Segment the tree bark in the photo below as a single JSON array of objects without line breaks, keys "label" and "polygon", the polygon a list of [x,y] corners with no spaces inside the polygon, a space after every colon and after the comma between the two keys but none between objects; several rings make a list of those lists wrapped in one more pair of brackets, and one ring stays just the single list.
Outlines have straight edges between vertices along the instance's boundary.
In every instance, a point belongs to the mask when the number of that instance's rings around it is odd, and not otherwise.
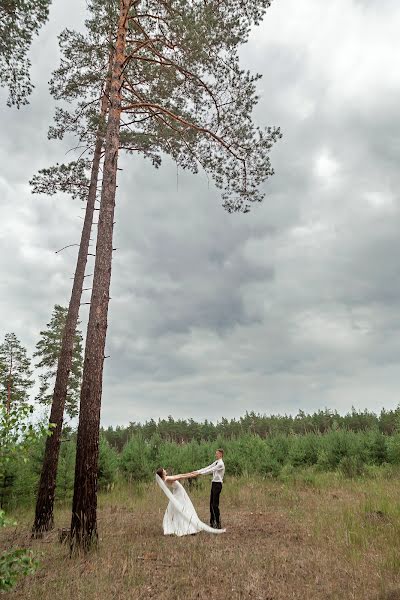
[{"label": "tree bark", "polygon": [[10,358],[10,365],[8,381],[7,386],[7,414],[10,414],[11,404],[11,388],[12,374],[13,358],[12,351],[12,347],[10,346],[11,357]]},{"label": "tree bark", "polygon": [[120,135],[121,91],[125,53],[128,16],[132,0],[120,0],[120,9],[114,58],[111,79],[110,104],[106,135],[102,190],[92,294],[87,333],[80,404],[74,489],[70,537],[71,551],[78,550],[88,551],[97,544],[97,488],[99,441],[100,417],[104,355],[106,337],[113,245],[113,230],[118,156]]},{"label": "tree bark", "polygon": [[[88,253],[96,199],[97,186],[101,159],[104,141],[104,137],[99,128],[93,159],[87,203],[74,278],[58,364],[49,423],[53,425],[52,433],[47,438],[43,463],[37,498],[34,523],[32,530],[32,537],[40,537],[43,532],[51,530],[54,525],[53,511],[56,485],[56,481],[65,403],[67,394],[69,377],[72,365],[74,341],[78,319]],[[109,84],[101,100],[101,116],[105,117],[107,113]]]}]

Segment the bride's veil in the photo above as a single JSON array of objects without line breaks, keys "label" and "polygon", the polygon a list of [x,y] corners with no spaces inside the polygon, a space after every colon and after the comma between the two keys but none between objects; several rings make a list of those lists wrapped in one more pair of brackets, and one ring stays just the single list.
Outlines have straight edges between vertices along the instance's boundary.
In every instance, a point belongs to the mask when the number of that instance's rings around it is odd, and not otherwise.
[{"label": "bride's veil", "polygon": [[185,508],[185,506],[178,502],[162,478],[156,473],[156,480],[158,484],[164,493],[170,501],[179,512],[186,521],[196,526],[199,530],[203,530],[209,533],[218,534],[226,531],[223,529],[216,529],[212,528],[204,523],[198,518],[197,514],[193,515],[192,510],[188,513]]}]

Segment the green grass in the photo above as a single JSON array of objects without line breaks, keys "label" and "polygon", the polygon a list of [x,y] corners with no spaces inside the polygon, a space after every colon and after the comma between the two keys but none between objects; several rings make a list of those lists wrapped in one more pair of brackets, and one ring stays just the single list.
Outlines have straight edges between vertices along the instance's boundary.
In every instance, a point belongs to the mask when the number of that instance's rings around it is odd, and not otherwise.
[{"label": "green grass", "polygon": [[[400,600],[400,476],[381,468],[363,478],[348,479],[337,473],[323,473],[310,469],[283,474],[279,480],[254,478],[227,479],[221,498],[221,510],[227,533],[222,536],[197,535],[184,538],[171,538],[162,536],[162,519],[167,500],[154,483],[133,485],[120,482],[109,492],[99,495],[100,550],[86,557],[68,558],[68,548],[59,543],[56,531],[39,541],[30,541],[29,532],[33,516],[32,510],[20,509],[12,513],[19,523],[18,528],[9,528],[0,533],[0,543],[4,549],[12,545],[30,546],[39,557],[41,566],[37,573],[27,578],[8,594],[9,598],[29,600],[54,600],[70,598],[77,600],[134,600],[153,598],[160,600],[226,600],[349,599]],[[189,492],[201,518],[207,522],[209,482],[204,479]],[[57,504],[56,527],[69,527],[69,502]]]}]

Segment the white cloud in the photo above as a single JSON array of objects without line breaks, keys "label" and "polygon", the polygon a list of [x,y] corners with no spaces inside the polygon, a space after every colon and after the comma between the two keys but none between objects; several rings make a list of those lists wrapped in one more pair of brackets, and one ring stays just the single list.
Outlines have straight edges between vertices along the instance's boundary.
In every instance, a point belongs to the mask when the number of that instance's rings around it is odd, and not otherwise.
[{"label": "white cloud", "polygon": [[396,212],[397,207],[396,204],[395,199],[391,193],[383,190],[379,191],[370,191],[365,193],[365,197],[368,206],[376,212],[380,213],[385,212],[391,213]]},{"label": "white cloud", "polygon": [[339,168],[338,162],[334,159],[328,151],[324,150],[319,154],[315,160],[315,172],[318,177],[325,179],[330,180],[336,175]]}]

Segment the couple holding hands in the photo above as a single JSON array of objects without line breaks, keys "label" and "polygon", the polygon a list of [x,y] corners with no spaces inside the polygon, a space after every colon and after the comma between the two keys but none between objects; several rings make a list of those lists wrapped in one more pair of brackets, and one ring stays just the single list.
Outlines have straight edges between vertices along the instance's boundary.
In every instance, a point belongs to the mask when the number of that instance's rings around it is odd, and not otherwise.
[{"label": "couple holding hands", "polygon": [[[171,476],[168,476],[164,468],[158,469],[156,475],[157,482],[168,498],[169,502],[163,521],[163,525],[164,535],[175,535],[179,536],[190,535],[203,531],[210,533],[217,534],[225,532],[221,527],[221,523],[219,505],[219,500],[222,489],[225,468],[223,460],[224,453],[222,449],[218,449],[215,454],[216,459],[211,465],[193,472]],[[210,527],[200,520],[192,503],[187,493],[184,488],[179,482],[179,480],[191,478],[208,474],[213,474],[210,497]]]}]

